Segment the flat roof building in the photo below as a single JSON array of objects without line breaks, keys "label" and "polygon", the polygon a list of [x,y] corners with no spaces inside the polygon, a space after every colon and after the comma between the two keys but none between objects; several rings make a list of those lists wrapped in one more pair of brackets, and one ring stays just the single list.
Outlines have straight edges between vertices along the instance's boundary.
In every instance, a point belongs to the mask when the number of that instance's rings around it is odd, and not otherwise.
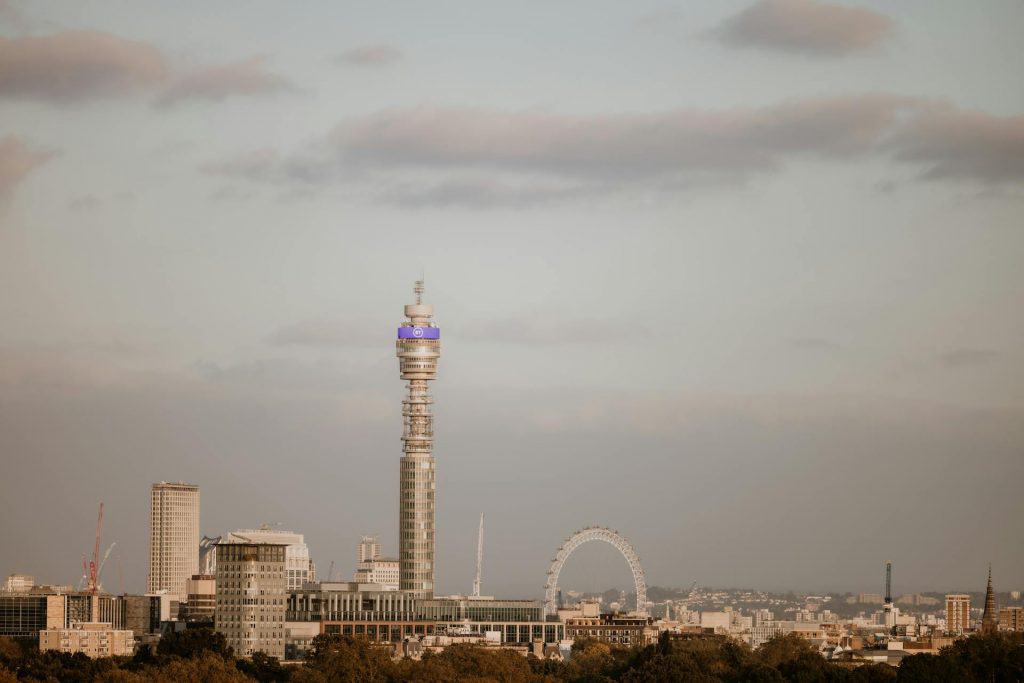
[{"label": "flat roof building", "polygon": [[946,630],[948,634],[955,635],[961,635],[971,630],[970,621],[970,616],[971,600],[969,594],[947,594],[945,598]]},{"label": "flat roof building", "polygon": [[70,627],[49,628],[39,632],[39,651],[55,651],[73,654],[82,653],[91,658],[97,658],[117,656],[130,656],[134,653],[135,643],[132,631],[113,628],[110,623],[94,622],[77,624]]},{"label": "flat roof building", "polygon": [[198,572],[199,558],[200,491],[198,486],[180,482],[176,483],[160,482],[151,486],[150,519],[149,567],[147,593],[167,591],[183,601],[186,595],[186,580]]},{"label": "flat roof building", "polygon": [[1019,632],[1024,631],[1024,607],[1018,606],[1004,607],[999,609],[999,630],[1006,631]]},{"label": "flat roof building", "polygon": [[5,581],[3,588],[3,592],[14,593],[18,593],[29,592],[35,585],[35,580],[33,575],[15,573],[9,575]]},{"label": "flat roof building", "polygon": [[288,597],[286,589],[285,561],[286,545],[281,543],[254,543],[225,541],[217,545],[216,578],[215,629],[224,635],[228,644],[240,656],[249,656],[258,651],[283,660],[285,653],[285,619]]},{"label": "flat roof building", "polygon": [[213,622],[215,613],[216,595],[216,576],[197,574],[186,581],[187,593],[187,601],[181,604],[181,617],[188,622]]},{"label": "flat roof building", "polygon": [[229,542],[267,543],[282,544],[286,545],[285,556],[285,574],[287,582],[286,590],[296,590],[300,588],[307,582],[316,580],[315,567],[310,558],[309,550],[302,534],[284,530],[274,529],[265,524],[256,529],[245,529],[237,530],[228,534],[225,540]]}]

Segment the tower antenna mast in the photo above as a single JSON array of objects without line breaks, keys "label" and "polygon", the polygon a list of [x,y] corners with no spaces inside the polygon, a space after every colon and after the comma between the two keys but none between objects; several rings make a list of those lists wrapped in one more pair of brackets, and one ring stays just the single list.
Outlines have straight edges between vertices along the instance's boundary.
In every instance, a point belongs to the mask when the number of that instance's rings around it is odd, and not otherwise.
[{"label": "tower antenna mast", "polygon": [[483,550],[484,514],[482,512],[480,518],[478,536],[478,542],[476,560],[476,572],[473,587],[473,596],[478,597],[481,595],[482,572]]}]

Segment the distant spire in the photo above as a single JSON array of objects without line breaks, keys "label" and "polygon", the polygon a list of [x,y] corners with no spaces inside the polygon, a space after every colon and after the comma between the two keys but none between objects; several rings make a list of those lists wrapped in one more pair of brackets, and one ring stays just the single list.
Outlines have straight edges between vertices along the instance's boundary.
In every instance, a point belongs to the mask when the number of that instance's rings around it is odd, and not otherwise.
[{"label": "distant spire", "polygon": [[991,563],[989,567],[986,593],[984,610],[982,620],[982,633],[993,633],[997,631],[997,626],[996,607],[992,579]]}]

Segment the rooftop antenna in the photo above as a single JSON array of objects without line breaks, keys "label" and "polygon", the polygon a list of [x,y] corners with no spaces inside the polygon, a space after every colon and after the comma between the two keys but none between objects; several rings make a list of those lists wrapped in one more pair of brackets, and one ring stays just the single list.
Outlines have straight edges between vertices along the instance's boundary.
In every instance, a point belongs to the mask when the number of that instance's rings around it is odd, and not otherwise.
[{"label": "rooftop antenna", "polygon": [[421,306],[422,302],[422,295],[424,291],[424,277],[422,274],[420,279],[415,282],[414,290],[416,298],[416,304]]},{"label": "rooftop antenna", "polygon": [[885,594],[885,603],[888,604],[892,603],[891,588],[891,575],[892,565],[891,561],[886,561],[886,571]]},{"label": "rooftop antenna", "polygon": [[473,596],[478,598],[481,594],[482,566],[483,552],[484,514],[481,512],[479,525],[478,540],[476,563],[476,574],[473,586]]}]

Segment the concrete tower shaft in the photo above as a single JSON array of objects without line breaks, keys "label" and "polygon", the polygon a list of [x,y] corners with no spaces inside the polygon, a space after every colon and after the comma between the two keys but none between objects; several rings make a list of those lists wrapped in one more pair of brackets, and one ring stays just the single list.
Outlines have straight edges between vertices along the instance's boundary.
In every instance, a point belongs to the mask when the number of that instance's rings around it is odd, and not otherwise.
[{"label": "concrete tower shaft", "polygon": [[440,330],[432,321],[434,307],[422,303],[423,282],[418,280],[415,287],[416,303],[405,306],[406,321],[398,328],[396,351],[399,361],[401,378],[407,381],[407,395],[403,402],[403,453],[400,470],[399,559],[400,589],[413,592],[420,597],[432,597],[434,588],[435,508],[435,468],[433,454],[433,430],[431,408],[432,400],[429,394],[427,382],[435,379],[440,351]]}]

